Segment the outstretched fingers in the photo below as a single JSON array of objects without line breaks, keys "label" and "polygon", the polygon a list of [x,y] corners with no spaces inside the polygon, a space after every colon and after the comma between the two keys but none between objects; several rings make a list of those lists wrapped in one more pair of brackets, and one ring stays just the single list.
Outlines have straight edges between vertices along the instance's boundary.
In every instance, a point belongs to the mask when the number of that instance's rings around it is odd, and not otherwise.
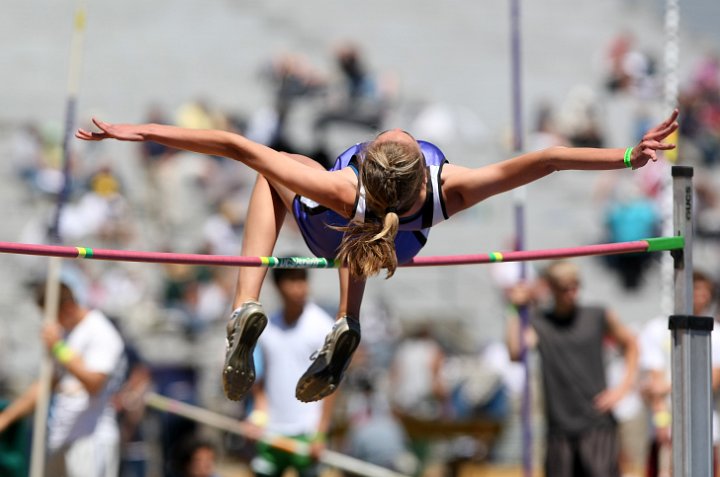
[{"label": "outstretched fingers", "polygon": [[87,131],[81,128],[76,131],[75,136],[80,139],[88,141],[97,141],[110,137],[106,133],[102,132],[100,133]]},{"label": "outstretched fingers", "polygon": [[676,107],[672,112],[670,116],[663,122],[661,126],[668,126],[676,122],[677,119],[679,115],[679,111]]},{"label": "outstretched fingers", "polygon": [[665,121],[649,131],[648,132],[645,137],[648,138],[660,140],[664,139],[678,129],[679,125],[677,120],[679,112],[676,108],[669,117]]},{"label": "outstretched fingers", "polygon": [[649,148],[655,150],[670,150],[676,148],[676,145],[672,143],[667,143],[654,140],[645,140],[640,144],[645,148]]},{"label": "outstretched fingers", "polygon": [[675,122],[666,127],[659,129],[654,129],[648,132],[644,137],[650,139],[662,140],[666,138],[678,129],[679,125]]},{"label": "outstretched fingers", "polygon": [[655,128],[653,129],[656,130],[660,130],[668,128],[674,125],[677,125],[677,119],[679,115],[679,111],[676,107],[672,112],[668,118]]},{"label": "outstretched fingers", "polygon": [[676,144],[663,141],[679,128],[677,120],[679,112],[676,108],[667,119],[647,132],[639,143],[633,148],[631,161],[633,170],[644,166],[650,161],[655,162],[658,160],[658,151],[672,150],[676,148]]},{"label": "outstretched fingers", "polygon": [[100,120],[95,117],[94,117],[90,119],[92,120],[92,122],[101,130],[106,133],[108,133],[108,129],[112,126],[110,124]]},{"label": "outstretched fingers", "polygon": [[74,136],[80,139],[88,141],[97,141],[111,137],[107,130],[108,125],[105,123],[93,117],[92,121],[102,132],[96,132],[88,131],[79,127]]}]

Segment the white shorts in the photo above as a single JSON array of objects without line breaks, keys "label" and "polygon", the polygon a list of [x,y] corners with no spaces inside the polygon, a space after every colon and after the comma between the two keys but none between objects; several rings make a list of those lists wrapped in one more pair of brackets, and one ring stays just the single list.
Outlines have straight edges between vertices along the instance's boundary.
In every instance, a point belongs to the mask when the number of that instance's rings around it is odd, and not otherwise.
[{"label": "white shorts", "polygon": [[117,477],[119,470],[120,443],[116,436],[100,435],[91,435],[76,440],[70,444],[50,453],[47,459],[45,475],[56,477]]}]

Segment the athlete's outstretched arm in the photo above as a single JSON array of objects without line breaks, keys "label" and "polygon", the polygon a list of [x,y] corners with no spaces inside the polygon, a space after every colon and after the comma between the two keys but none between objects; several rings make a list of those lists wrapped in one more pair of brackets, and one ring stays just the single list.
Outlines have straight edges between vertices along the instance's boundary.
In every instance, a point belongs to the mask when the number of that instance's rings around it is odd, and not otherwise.
[{"label": "athlete's outstretched arm", "polygon": [[296,193],[309,198],[340,213],[352,207],[355,199],[355,184],[348,180],[349,175],[315,169],[288,157],[282,153],[237,134],[226,131],[191,129],[159,124],[112,124],[93,118],[93,122],[100,131],[92,132],[80,129],[74,134],[77,138],[88,141],[97,141],[107,139],[114,139],[124,141],[153,141],[171,147],[199,153],[226,157],[243,163],[272,181],[276,181]]},{"label": "athlete's outstretched arm", "polygon": [[[554,147],[543,150],[524,154],[498,163],[475,169],[470,169],[449,164],[443,170],[443,189],[445,193],[447,210],[450,215],[469,207],[489,197],[532,182],[559,170],[602,170],[621,169],[626,167],[624,160],[625,149],[605,148],[581,148]],[[649,130],[632,150],[630,160],[633,170],[645,166],[648,162],[657,160],[657,151],[674,149],[675,145],[663,141],[678,128],[676,109],[664,122]]]}]

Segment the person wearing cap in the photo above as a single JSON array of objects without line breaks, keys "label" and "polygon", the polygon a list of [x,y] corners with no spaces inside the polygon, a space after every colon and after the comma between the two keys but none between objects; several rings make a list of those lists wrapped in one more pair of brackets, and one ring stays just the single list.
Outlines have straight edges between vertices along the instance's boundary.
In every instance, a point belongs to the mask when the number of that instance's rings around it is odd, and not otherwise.
[{"label": "person wearing cap", "polygon": [[[43,323],[41,338],[54,363],[51,403],[47,424],[47,457],[44,475],[56,477],[116,477],[119,469],[119,431],[111,399],[122,383],[125,365],[123,341],[118,331],[101,311],[87,308],[78,300],[79,292],[72,289],[70,284],[60,283],[57,321]],[[4,432],[14,421],[33,412],[40,394],[40,382],[35,382],[0,414],[0,433]],[[45,285],[37,286],[37,304],[42,307],[45,301]]]}]

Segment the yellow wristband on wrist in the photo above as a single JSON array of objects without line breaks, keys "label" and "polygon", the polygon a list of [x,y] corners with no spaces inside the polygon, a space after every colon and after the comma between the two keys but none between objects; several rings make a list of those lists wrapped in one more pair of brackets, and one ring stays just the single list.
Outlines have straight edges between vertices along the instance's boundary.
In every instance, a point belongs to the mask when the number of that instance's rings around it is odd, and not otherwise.
[{"label": "yellow wristband on wrist", "polygon": [[57,361],[64,365],[73,359],[75,355],[75,353],[64,341],[60,340],[54,344],[52,348],[52,352],[53,356],[57,359]]},{"label": "yellow wristband on wrist", "polygon": [[664,428],[669,427],[672,421],[672,417],[670,411],[658,411],[653,414],[653,423],[656,428]]},{"label": "yellow wristband on wrist", "polygon": [[259,427],[264,427],[267,425],[269,418],[268,414],[264,411],[260,410],[253,410],[248,417],[248,421],[253,424]]}]

